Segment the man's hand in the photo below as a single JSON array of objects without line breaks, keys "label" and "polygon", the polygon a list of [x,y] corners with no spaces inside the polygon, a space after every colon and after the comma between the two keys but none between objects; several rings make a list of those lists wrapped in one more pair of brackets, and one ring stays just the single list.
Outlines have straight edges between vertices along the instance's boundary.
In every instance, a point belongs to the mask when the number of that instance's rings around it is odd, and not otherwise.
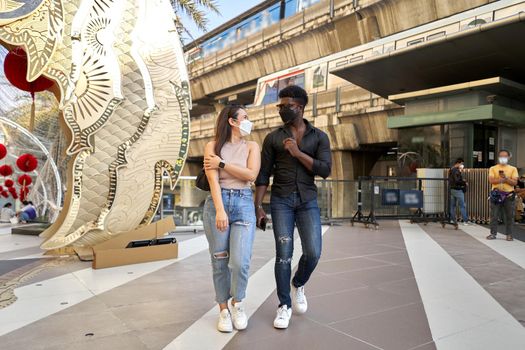
[{"label": "man's hand", "polygon": [[204,159],[204,166],[205,170],[212,170],[217,169],[219,168],[219,164],[222,160],[221,158],[215,155],[211,155],[213,156],[206,156]]},{"label": "man's hand", "polygon": [[295,139],[291,138],[286,138],[283,142],[285,150],[286,150],[289,152],[292,157],[297,157],[301,152],[299,148]]},{"label": "man's hand", "polygon": [[266,218],[266,214],[263,208],[257,208],[256,211],[256,226],[259,228],[261,228],[261,220],[264,218]]}]

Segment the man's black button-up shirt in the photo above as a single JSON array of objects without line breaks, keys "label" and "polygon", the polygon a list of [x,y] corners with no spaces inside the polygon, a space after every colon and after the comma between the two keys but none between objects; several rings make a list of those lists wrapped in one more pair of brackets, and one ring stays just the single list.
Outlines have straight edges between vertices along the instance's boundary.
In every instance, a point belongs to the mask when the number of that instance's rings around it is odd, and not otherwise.
[{"label": "man's black button-up shirt", "polygon": [[290,155],[290,154],[284,147],[283,140],[294,137],[288,127],[283,126],[267,135],[263,144],[261,159],[261,167],[260,172],[256,181],[256,186],[265,185],[269,185],[269,180],[273,173],[272,193],[284,198],[294,192],[298,192],[303,202],[315,199],[317,195],[317,188],[314,182],[314,178],[316,175],[326,179],[331,173],[331,154],[329,138],[324,132],[314,127],[305,119],[306,130],[301,142],[298,146],[301,151],[307,154],[314,159],[312,172],[310,171],[298,160]]}]

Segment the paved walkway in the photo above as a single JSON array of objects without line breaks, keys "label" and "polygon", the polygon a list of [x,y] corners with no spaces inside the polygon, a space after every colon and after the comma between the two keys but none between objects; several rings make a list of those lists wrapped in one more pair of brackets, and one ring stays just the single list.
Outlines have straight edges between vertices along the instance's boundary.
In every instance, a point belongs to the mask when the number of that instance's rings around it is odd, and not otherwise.
[{"label": "paved walkway", "polygon": [[[323,257],[306,289],[310,310],[304,315],[294,315],[289,330],[277,330],[271,327],[277,303],[274,287],[273,272],[274,243],[271,232],[258,231],[254,248],[250,281],[246,305],[250,318],[249,328],[241,333],[221,334],[215,331],[216,312],[207,244],[202,234],[180,236],[180,259],[92,271],[88,264],[71,259],[43,258],[38,250],[39,238],[0,233],[0,283],[5,293],[0,288],[0,299],[9,297],[5,283],[15,283],[15,302],[0,310],[0,349],[251,349],[423,349],[517,349],[525,349],[525,243],[518,241],[484,241],[487,229],[480,226],[461,227],[458,231],[436,225],[413,225],[403,221],[385,221],[377,231],[347,225],[324,227]],[[37,269],[39,274],[29,275]]]}]

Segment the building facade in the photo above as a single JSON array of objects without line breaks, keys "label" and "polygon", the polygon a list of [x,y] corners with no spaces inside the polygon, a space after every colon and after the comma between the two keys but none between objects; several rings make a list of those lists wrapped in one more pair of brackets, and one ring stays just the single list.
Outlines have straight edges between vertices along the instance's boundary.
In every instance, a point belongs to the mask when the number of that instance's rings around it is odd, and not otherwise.
[{"label": "building facade", "polygon": [[195,175],[201,165],[204,146],[213,137],[215,116],[222,106],[229,103],[245,104],[254,126],[253,139],[261,143],[267,133],[281,123],[275,105],[279,90],[290,84],[300,85],[308,91],[311,102],[306,110],[306,118],[329,134],[333,149],[333,179],[355,179],[361,175],[412,175],[417,167],[447,167],[455,157],[465,158],[468,167],[488,167],[495,163],[497,149],[506,148],[514,153],[513,163],[520,168],[525,167],[525,152],[518,147],[525,134],[525,71],[522,64],[525,54],[517,38],[525,35],[525,1],[451,0],[321,0],[313,1],[285,0],[264,2],[186,46],[185,50],[189,66],[193,101],[190,155],[186,175]]}]

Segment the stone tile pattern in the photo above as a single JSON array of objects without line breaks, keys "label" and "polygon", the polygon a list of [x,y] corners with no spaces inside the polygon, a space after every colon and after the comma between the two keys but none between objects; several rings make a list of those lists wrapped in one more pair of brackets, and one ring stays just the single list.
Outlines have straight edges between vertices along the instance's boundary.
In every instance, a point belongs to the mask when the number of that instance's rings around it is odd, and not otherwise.
[{"label": "stone tile pattern", "polygon": [[380,231],[369,230],[358,226],[352,228],[346,225],[330,228],[324,237],[322,259],[310,282],[305,286],[310,308],[305,315],[293,315],[289,330],[274,330],[272,323],[278,303],[277,297],[273,294],[251,318],[249,329],[238,333],[225,349],[269,349],[273,348],[304,349],[435,349],[423,306],[401,233],[397,222],[384,222]]},{"label": "stone tile pattern", "polygon": [[438,227],[429,224],[425,229],[428,234],[491,295],[495,300],[521,323],[525,328],[525,271],[519,266],[480,242],[471,236],[454,230],[443,230]]}]

